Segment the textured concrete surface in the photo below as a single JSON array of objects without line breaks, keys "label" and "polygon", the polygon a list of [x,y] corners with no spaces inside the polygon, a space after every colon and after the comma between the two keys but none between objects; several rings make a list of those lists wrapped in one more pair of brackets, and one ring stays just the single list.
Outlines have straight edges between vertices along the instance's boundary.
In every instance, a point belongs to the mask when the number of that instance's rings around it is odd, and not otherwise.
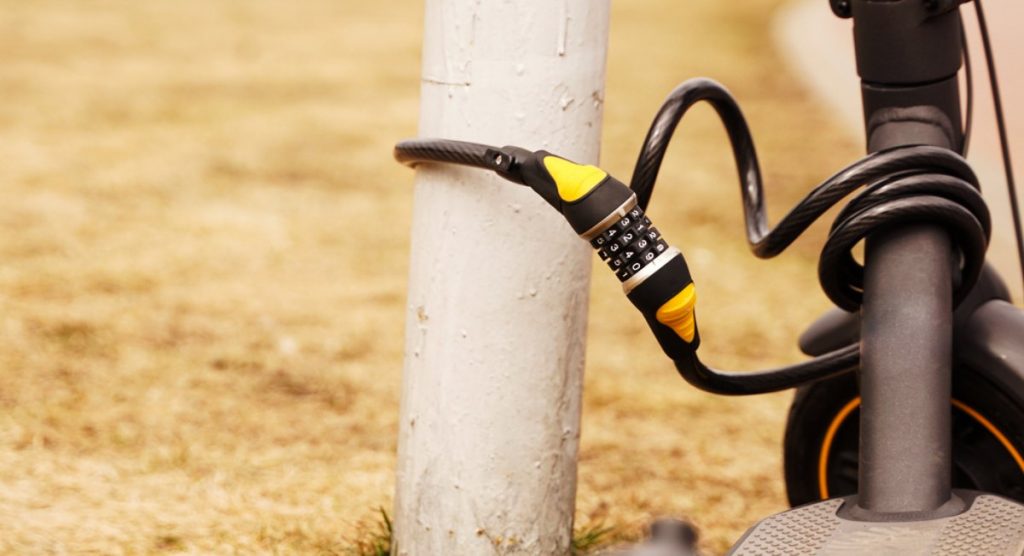
[{"label": "textured concrete surface", "polygon": [[[564,219],[528,188],[511,187],[496,175],[450,166],[420,168],[415,189],[398,450],[394,552],[400,555],[443,554],[567,555],[571,552],[588,302],[592,250],[571,231]],[[575,160],[597,164],[600,145],[609,13],[609,1],[573,0],[552,11],[547,0],[502,4],[455,0],[431,0],[426,5],[419,136],[453,138],[490,144],[547,148]]]}]

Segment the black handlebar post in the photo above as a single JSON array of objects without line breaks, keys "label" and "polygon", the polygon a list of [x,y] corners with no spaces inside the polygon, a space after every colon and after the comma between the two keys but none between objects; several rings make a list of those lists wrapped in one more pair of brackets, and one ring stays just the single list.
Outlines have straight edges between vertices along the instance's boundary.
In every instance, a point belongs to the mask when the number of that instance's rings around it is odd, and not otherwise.
[{"label": "black handlebar post", "polygon": [[[860,378],[862,396],[858,512],[866,519],[883,519],[894,514],[933,514],[956,505],[951,493],[951,389],[953,292],[955,264],[949,233],[934,225],[910,223],[872,233],[866,240]],[[849,7],[853,21],[857,67],[861,82],[868,152],[909,145],[929,145],[961,151],[963,142],[957,75],[963,56],[957,3],[922,0],[850,0]]]}]

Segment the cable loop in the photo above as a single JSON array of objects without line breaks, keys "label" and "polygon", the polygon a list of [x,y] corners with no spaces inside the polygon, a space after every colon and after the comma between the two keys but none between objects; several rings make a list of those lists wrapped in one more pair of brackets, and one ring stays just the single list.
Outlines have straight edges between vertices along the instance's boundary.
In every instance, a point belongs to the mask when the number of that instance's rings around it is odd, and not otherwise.
[{"label": "cable loop", "polygon": [[[978,179],[964,158],[952,150],[931,146],[906,146],[873,153],[857,161],[818,185],[772,228],[769,224],[765,206],[762,176],[750,130],[737,103],[725,88],[710,79],[693,79],[682,84],[670,94],[659,111],[647,135],[630,181],[641,208],[646,208],[674,130],[688,109],[702,100],[714,106],[729,136],[739,177],[747,239],[754,254],[762,259],[779,255],[828,210],[850,195],[854,197],[837,215],[820,254],[818,271],[821,288],[837,306],[853,312],[862,304],[864,271],[851,252],[855,246],[868,236],[893,226],[916,222],[933,224],[947,230],[959,254],[960,272],[954,274],[954,303],[958,303],[972,288],[981,271],[991,230],[990,216],[979,191]],[[784,367],[747,372],[720,371],[704,364],[694,351],[673,362],[685,380],[704,391],[729,395],[746,395],[778,391],[833,377],[856,369],[860,360],[859,345],[854,343],[825,354]],[[438,139],[419,139],[399,143],[395,148],[395,158],[409,166],[425,162],[446,162],[492,170],[516,182],[515,176],[500,164],[512,153],[485,145]]]},{"label": "cable loop", "polygon": [[736,101],[724,87],[708,78],[686,81],[670,94],[655,118],[640,153],[631,183],[643,208],[650,202],[654,185],[673,132],[687,110],[701,100],[710,103],[721,118],[731,143],[739,178],[748,241],[754,254],[761,258],[771,258],[781,253],[824,213],[857,190],[863,188],[839,214],[833,224],[819,259],[819,281],[825,294],[838,306],[849,311],[857,311],[862,301],[864,268],[853,258],[852,249],[870,234],[898,224],[912,222],[933,223],[947,230],[961,255],[961,274],[954,300],[957,304],[972,287],[981,271],[991,230],[990,216],[979,192],[978,179],[966,161],[952,150],[930,146],[899,147],[871,154],[845,168],[816,187],[772,228],[768,223],[762,177],[749,127]]}]

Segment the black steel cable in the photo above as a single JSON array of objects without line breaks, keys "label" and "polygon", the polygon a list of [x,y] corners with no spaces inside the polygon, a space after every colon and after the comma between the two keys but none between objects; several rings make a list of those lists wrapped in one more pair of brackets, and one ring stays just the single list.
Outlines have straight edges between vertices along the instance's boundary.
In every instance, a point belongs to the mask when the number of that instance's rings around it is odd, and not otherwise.
[{"label": "black steel cable", "polygon": [[488,152],[499,150],[493,147],[476,143],[452,140],[436,139],[413,139],[400,142],[394,147],[394,157],[399,162],[413,167],[421,163],[449,163],[491,170],[495,167],[494,161],[488,156]]},{"label": "black steel cable", "polygon": [[[860,307],[863,284],[863,269],[850,254],[854,246],[871,232],[908,221],[927,221],[948,229],[961,255],[961,273],[955,288],[957,302],[970,290],[981,270],[990,231],[990,218],[979,193],[977,177],[963,158],[951,150],[928,146],[901,147],[868,155],[817,186],[771,229],[765,209],[762,177],[749,127],[737,103],[724,87],[708,79],[694,79],[679,86],[669,95],[653,122],[640,153],[631,182],[642,209],[647,207],[672,134],[683,116],[696,102],[705,101],[714,106],[729,136],[739,177],[748,242],[756,256],[770,259],[783,251],[827,210],[858,189],[864,188],[837,216],[819,258],[819,280],[825,293],[840,307],[852,311]],[[859,344],[854,344],[787,367],[751,372],[731,372],[712,369],[701,362],[695,353],[674,362],[683,378],[702,390],[721,394],[742,395],[784,390],[853,370],[859,363]],[[420,139],[400,142],[395,148],[395,158],[410,166],[426,162],[448,162],[496,170],[506,152],[495,147],[449,140]]]},{"label": "black steel cable", "polygon": [[1004,169],[1011,208],[1015,236],[1021,272],[1022,283],[1024,280],[1024,232],[1022,228],[1021,216],[1015,183],[1001,98],[993,53],[981,0],[975,0],[974,5],[977,16],[979,29],[984,49],[998,132]]},{"label": "black steel cable", "polygon": [[[724,87],[710,79],[694,79],[681,84],[667,98],[652,124],[637,161],[631,183],[642,207],[646,208],[673,132],[689,108],[701,101],[710,103],[722,120],[731,143],[739,176],[747,239],[754,254],[761,258],[771,258],[781,253],[815,221],[834,205],[859,188],[867,186],[838,217],[822,252],[819,270],[835,280],[822,281],[822,287],[829,298],[841,308],[852,311],[859,307],[862,269],[851,267],[852,256],[841,259],[842,244],[861,239],[873,229],[909,219],[931,217],[956,228],[973,229],[976,233],[955,234],[954,239],[968,263],[964,268],[966,283],[972,284],[981,268],[990,230],[989,216],[978,194],[978,181],[966,160],[951,150],[929,146],[898,147],[868,155],[818,185],[772,228],[768,225],[762,177],[751,134],[739,106]],[[922,196],[936,196],[953,202],[928,201],[926,208],[916,209],[909,203],[892,204],[900,197],[924,200]],[[831,270],[837,265],[842,266],[843,275]]]},{"label": "black steel cable", "polygon": [[687,359],[674,361],[679,374],[690,384],[704,391],[721,395],[752,395],[779,391],[830,378],[856,370],[860,360],[860,346],[856,343],[812,359],[783,367],[765,370],[736,372],[718,370],[710,368],[700,361],[695,352],[689,355]]},{"label": "black steel cable", "polygon": [[[978,180],[965,160],[953,151],[931,146],[900,147],[868,155],[817,186],[772,228],[768,225],[762,176],[749,128],[736,101],[723,86],[707,78],[684,82],[667,97],[651,126],[638,157],[631,183],[642,207],[646,208],[674,130],[687,110],[700,101],[711,103],[722,121],[730,141],[738,173],[748,242],[756,257],[769,258],[778,255],[830,208],[860,187],[866,188],[837,215],[819,259],[819,281],[827,296],[840,307],[852,312],[860,307],[863,288],[863,269],[852,256],[851,249],[871,232],[893,225],[914,221],[936,223],[948,229],[961,254],[962,267],[956,290],[956,303],[964,297],[981,272],[990,231],[990,217],[978,191]],[[706,366],[696,355],[675,364],[685,380],[704,390],[720,394],[751,394],[780,390],[827,378],[856,368],[860,357],[857,343],[794,365],[754,373],[720,371]]]}]

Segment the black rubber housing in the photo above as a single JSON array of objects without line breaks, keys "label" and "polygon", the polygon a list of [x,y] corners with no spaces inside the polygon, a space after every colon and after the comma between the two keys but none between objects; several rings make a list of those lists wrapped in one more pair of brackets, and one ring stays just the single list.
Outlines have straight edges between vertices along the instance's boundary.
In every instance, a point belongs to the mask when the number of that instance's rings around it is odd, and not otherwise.
[{"label": "black rubber housing", "polygon": [[561,210],[566,219],[577,234],[583,234],[598,224],[611,213],[625,203],[633,196],[633,192],[621,182],[609,175],[605,180],[579,200],[572,202],[561,202]]},{"label": "black rubber housing", "polygon": [[658,309],[686,287],[693,282],[688,267],[682,255],[677,255],[627,295],[629,299],[643,315],[663,350],[672,360],[679,360],[692,356],[699,346],[700,342],[699,330],[696,331],[692,342],[687,342],[681,338],[669,327],[659,322],[656,317]]},{"label": "black rubber housing", "polygon": [[497,151],[511,155],[512,162],[506,172],[515,176],[515,181],[529,186],[554,208],[560,212],[578,235],[588,231],[621,206],[634,194],[626,185],[609,175],[600,183],[581,198],[570,202],[565,201],[560,197],[556,183],[544,164],[544,159],[549,156],[564,158],[544,150],[532,152],[513,146],[507,146]]}]

